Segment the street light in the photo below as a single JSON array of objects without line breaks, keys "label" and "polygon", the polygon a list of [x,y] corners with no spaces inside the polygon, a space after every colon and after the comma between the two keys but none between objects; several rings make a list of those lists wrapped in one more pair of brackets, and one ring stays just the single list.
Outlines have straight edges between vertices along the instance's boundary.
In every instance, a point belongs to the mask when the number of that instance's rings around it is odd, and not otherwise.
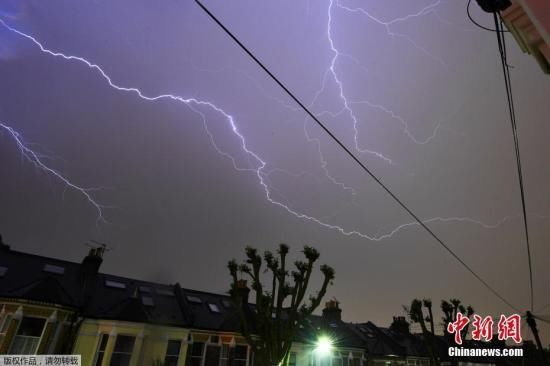
[{"label": "street light", "polygon": [[330,338],[326,336],[322,336],[318,338],[316,345],[315,351],[316,355],[320,357],[324,357],[330,355],[332,350],[333,346],[332,342]]}]

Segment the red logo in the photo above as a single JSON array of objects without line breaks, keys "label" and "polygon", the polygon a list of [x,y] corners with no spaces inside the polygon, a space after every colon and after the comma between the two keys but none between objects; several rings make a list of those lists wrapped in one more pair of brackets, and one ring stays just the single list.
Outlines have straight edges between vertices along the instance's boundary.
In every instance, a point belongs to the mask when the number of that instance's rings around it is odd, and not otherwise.
[{"label": "red logo", "polygon": [[469,318],[463,315],[462,313],[458,312],[456,321],[448,324],[447,331],[451,334],[455,333],[455,343],[461,345],[462,343],[461,331],[464,329],[469,322]]},{"label": "red logo", "polygon": [[[521,331],[521,318],[519,314],[514,314],[509,316],[501,315],[497,325],[498,336],[498,340],[504,341],[511,339],[518,344],[522,342]],[[472,324],[473,328],[472,333],[472,340],[478,340],[492,341],[494,330],[493,328],[495,322],[491,316],[482,317],[474,313]],[[462,345],[462,330],[467,326],[470,321],[470,319],[458,311],[456,321],[449,323],[447,327],[448,334],[454,334],[455,344]]]}]

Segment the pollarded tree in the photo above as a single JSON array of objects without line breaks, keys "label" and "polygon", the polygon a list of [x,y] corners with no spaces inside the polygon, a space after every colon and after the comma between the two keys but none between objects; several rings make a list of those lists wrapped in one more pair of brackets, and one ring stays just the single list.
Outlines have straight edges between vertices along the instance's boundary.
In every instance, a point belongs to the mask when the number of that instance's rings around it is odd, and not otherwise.
[{"label": "pollarded tree", "polygon": [[[321,265],[320,269],[324,277],[321,288],[316,294],[309,297],[309,302],[305,303],[304,300],[315,264],[319,257],[319,252],[314,248],[305,246],[303,250],[305,261],[298,261],[294,263],[295,269],[289,271],[286,261],[289,247],[281,243],[276,255],[267,250],[262,257],[255,248],[245,247],[246,261],[239,265],[235,260],[231,260],[228,265],[232,280],[230,292],[239,312],[243,334],[254,353],[255,364],[259,366],[271,366],[288,365],[291,344],[297,330],[319,305],[326,292],[328,286],[334,280],[334,270],[327,265]],[[247,286],[247,281],[241,276],[247,276],[251,281],[251,286],[255,294],[255,305],[248,305],[248,295],[250,291]],[[260,277],[261,272],[269,272],[271,279],[266,279],[265,286]],[[263,260],[266,268],[262,271]]]},{"label": "pollarded tree", "polygon": [[[435,342],[435,337],[433,320],[432,303],[430,299],[425,299],[422,301],[418,299],[414,299],[411,303],[410,307],[403,307],[408,314],[411,322],[420,324],[424,340],[432,365],[439,366],[440,364],[439,360],[435,352],[436,347]],[[427,314],[425,317],[424,313],[423,306],[427,309]],[[426,323],[428,323],[430,328],[428,329]]]},{"label": "pollarded tree", "polygon": [[455,321],[459,312],[470,319],[470,322],[462,329],[461,334],[461,339],[466,339],[468,332],[469,326],[472,320],[472,317],[474,313],[474,308],[470,305],[464,307],[459,299],[451,299],[448,301],[442,299],[441,305],[441,309],[444,315],[442,318],[442,324],[444,328],[444,333],[446,337],[450,337],[447,328],[448,324]]}]

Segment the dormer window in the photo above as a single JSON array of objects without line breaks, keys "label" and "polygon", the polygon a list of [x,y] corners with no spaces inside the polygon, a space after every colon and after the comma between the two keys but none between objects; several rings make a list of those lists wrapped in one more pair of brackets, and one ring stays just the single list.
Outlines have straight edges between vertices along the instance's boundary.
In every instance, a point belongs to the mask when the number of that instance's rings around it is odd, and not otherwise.
[{"label": "dormer window", "polygon": [[143,295],[142,300],[143,305],[147,306],[152,307],[154,306],[154,302],[152,297],[148,296],[144,296]]},{"label": "dormer window", "polygon": [[105,286],[107,287],[121,289],[126,289],[126,284],[124,283],[112,280],[105,280]]},{"label": "dormer window", "polygon": [[174,292],[172,290],[166,289],[162,289],[158,288],[155,290],[157,294],[164,296],[174,296]]},{"label": "dormer window", "polygon": [[219,308],[216,304],[210,303],[208,303],[208,306],[211,312],[218,313],[220,313],[220,309]]},{"label": "dormer window", "polygon": [[189,302],[194,303],[201,304],[202,302],[202,301],[199,297],[190,295],[187,295],[186,297]]},{"label": "dormer window", "polygon": [[65,268],[60,266],[49,264],[45,264],[43,271],[46,272],[50,273],[63,275],[65,270]]}]

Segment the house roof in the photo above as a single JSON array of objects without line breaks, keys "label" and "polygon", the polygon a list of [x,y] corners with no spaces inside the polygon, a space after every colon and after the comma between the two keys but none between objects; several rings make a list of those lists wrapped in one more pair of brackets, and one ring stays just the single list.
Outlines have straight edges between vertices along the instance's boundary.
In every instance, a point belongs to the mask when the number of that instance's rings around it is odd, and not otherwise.
[{"label": "house roof", "polygon": [[[84,264],[20,252],[1,245],[0,250],[0,298],[22,299],[78,309],[85,317],[99,319],[108,319],[175,326],[207,331],[240,332],[240,317],[228,294],[218,294],[183,288],[178,284],[167,284],[145,281],[102,273],[97,273],[88,281],[83,281],[83,277],[87,272],[83,270]],[[379,327],[371,322],[356,324],[344,322],[337,318],[312,315],[295,336],[296,341],[306,344],[316,341],[321,333],[333,339],[335,346],[341,348],[366,349],[369,357],[385,357],[426,356],[427,352],[420,335],[398,333],[387,328]],[[436,337],[436,352],[446,359],[448,343],[443,337]],[[472,347],[487,347],[487,345],[470,342]],[[250,311],[254,311],[255,304],[249,304]],[[486,358],[480,361],[494,361]]]},{"label": "house roof", "polygon": [[368,354],[372,356],[386,356],[390,355],[402,357],[407,356],[407,350],[397,342],[389,335],[384,332],[372,322],[355,324],[355,328],[365,341]]}]

